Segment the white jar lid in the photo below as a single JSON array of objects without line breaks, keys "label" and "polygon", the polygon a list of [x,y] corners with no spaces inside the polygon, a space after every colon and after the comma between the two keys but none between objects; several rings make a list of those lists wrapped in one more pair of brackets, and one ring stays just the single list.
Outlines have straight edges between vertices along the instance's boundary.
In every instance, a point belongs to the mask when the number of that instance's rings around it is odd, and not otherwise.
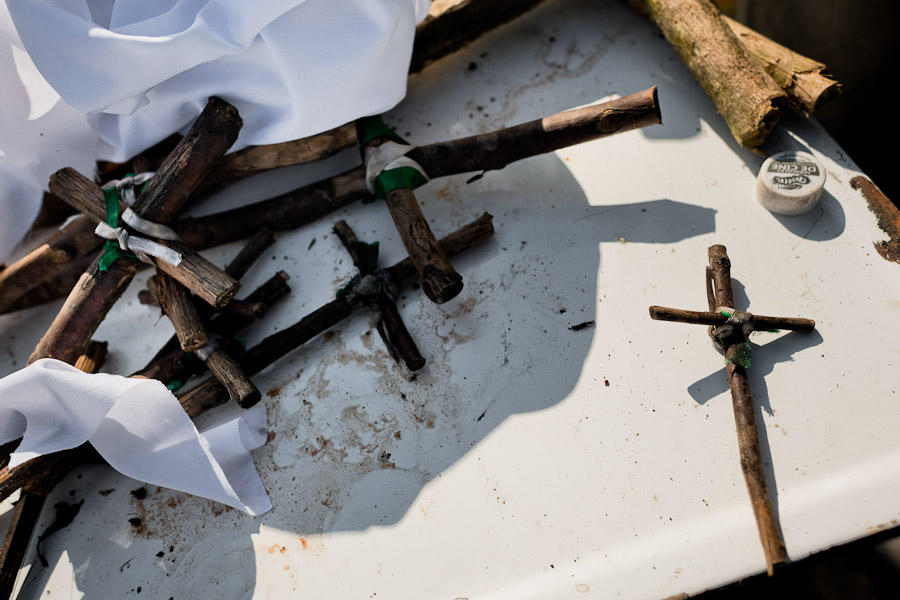
[{"label": "white jar lid", "polygon": [[818,202],[824,187],[826,176],[822,165],[809,153],[798,151],[786,151],[771,156],[763,163],[757,178],[757,199],[762,206],[774,213],[784,215],[799,215],[812,209]]}]

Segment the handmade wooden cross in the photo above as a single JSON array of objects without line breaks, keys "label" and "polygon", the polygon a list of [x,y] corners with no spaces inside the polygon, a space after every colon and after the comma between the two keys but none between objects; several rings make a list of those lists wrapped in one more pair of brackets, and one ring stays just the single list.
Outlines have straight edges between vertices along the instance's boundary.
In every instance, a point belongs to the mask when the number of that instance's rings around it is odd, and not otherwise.
[{"label": "handmade wooden cross", "polygon": [[401,318],[394,299],[397,282],[384,276],[385,271],[377,271],[378,242],[368,244],[360,241],[346,221],[342,220],[335,224],[334,231],[350,254],[356,267],[361,271],[341,292],[346,293],[357,293],[363,288],[367,288],[367,302],[376,315],[376,328],[394,360],[399,363],[401,358],[410,370],[417,370],[425,366],[425,361]]},{"label": "handmade wooden cross", "polygon": [[731,392],[739,444],[742,470],[749,494],[765,556],[768,574],[772,575],[775,564],[787,562],[788,556],[776,521],[768,494],[762,462],[752,397],[746,371],[750,364],[748,336],[752,331],[778,329],[807,332],[814,330],[815,322],[809,319],[770,317],[750,314],[735,309],[730,271],[730,263],[724,245],[715,245],[708,248],[709,266],[706,271],[707,293],[709,312],[698,312],[650,306],[651,319],[709,325],[711,338],[724,352],[727,368],[727,378]]}]

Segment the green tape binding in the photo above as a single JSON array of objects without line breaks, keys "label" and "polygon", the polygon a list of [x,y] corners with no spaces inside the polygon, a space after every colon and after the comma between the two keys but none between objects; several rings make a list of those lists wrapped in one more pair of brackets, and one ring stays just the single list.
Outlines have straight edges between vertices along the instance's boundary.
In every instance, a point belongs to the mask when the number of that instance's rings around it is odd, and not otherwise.
[{"label": "green tape binding", "polygon": [[429,181],[423,174],[413,167],[406,166],[383,171],[374,179],[375,195],[376,199],[382,199],[391,191],[399,189],[408,189],[412,190],[422,186]]},{"label": "green tape binding", "polygon": [[[105,273],[111,265],[120,257],[126,257],[136,261],[137,258],[135,254],[122,250],[119,246],[117,240],[106,240],[104,247],[104,253],[101,257],[98,270]],[[115,186],[103,190],[107,209],[107,217],[106,224],[113,228],[118,227],[119,215],[119,197]]]},{"label": "green tape binding", "polygon": [[737,345],[735,351],[733,359],[726,359],[725,362],[735,364],[744,368],[749,368],[751,365],[751,358],[752,350],[749,342],[744,342]]},{"label": "green tape binding", "polygon": [[[725,359],[726,364],[727,363],[735,364],[744,368],[748,368],[751,366],[752,358],[752,349],[748,341],[746,341],[737,345],[733,359]],[[724,310],[719,312],[727,318],[731,318],[732,314]],[[779,330],[773,330],[777,332]]]},{"label": "green tape binding", "polygon": [[372,141],[378,138],[385,137],[401,144],[407,144],[406,140],[397,134],[394,130],[384,123],[379,116],[361,118],[356,121],[357,135],[359,142],[360,148],[364,149]]},{"label": "green tape binding", "polygon": [[348,293],[348,292],[357,282],[362,276],[371,274],[376,271],[379,248],[379,242],[368,243],[360,242],[359,249],[359,267],[360,273],[356,275],[342,287],[336,291],[335,297],[340,298]]}]

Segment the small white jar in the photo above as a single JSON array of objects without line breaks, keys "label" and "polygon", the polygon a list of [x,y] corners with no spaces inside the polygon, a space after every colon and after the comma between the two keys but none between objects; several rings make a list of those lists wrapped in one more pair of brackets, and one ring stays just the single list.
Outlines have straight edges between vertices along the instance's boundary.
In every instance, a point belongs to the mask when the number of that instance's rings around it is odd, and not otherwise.
[{"label": "small white jar", "polygon": [[774,155],[766,159],[761,168],[757,178],[757,198],[760,204],[772,213],[783,215],[799,215],[812,209],[818,202],[824,187],[826,176],[822,165],[809,153],[798,151],[786,151]]}]

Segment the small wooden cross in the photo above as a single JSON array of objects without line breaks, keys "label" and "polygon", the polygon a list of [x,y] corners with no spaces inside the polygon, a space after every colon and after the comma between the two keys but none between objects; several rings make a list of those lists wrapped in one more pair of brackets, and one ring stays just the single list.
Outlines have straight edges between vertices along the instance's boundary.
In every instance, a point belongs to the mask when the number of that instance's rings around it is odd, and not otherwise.
[{"label": "small wooden cross", "polygon": [[768,575],[773,575],[774,565],[787,562],[788,556],[776,522],[766,486],[753,405],[746,369],[749,365],[749,347],[747,341],[750,332],[756,329],[782,329],[807,332],[814,330],[815,322],[809,319],[769,317],[735,311],[729,260],[724,245],[715,245],[708,248],[709,266],[706,270],[707,293],[709,312],[696,312],[653,306],[649,308],[651,319],[710,325],[710,337],[723,349],[727,366],[727,379],[731,391],[740,451],[741,466],[751,501],[765,555]]},{"label": "small wooden cross", "polygon": [[[393,297],[393,289],[397,287],[397,282],[386,278],[380,278],[381,284],[366,298],[370,308],[376,313],[377,329],[392,357],[397,363],[402,359],[409,369],[414,371],[424,367],[425,361],[402,320]],[[335,223],[334,230],[352,258],[355,265],[359,270],[359,277],[379,273],[386,273],[386,271],[376,271],[377,263],[377,244],[368,244],[361,242],[345,220]]]}]

